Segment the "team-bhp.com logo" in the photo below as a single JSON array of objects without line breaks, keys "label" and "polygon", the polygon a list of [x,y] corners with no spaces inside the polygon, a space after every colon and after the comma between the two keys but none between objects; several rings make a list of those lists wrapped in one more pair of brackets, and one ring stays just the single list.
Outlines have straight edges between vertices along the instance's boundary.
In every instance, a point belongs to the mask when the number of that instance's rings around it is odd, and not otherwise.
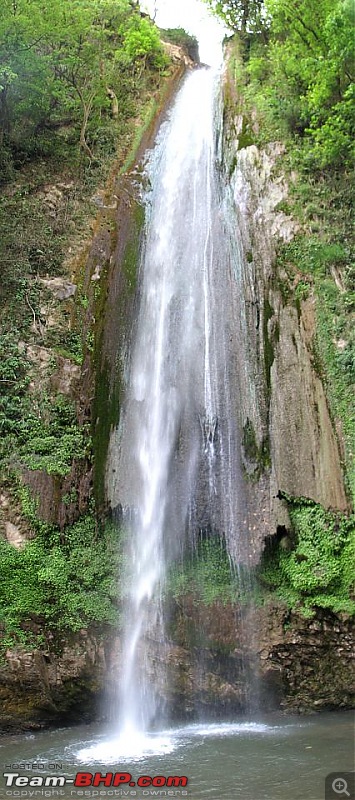
[{"label": "team-bhp.com logo", "polygon": [[188,786],[188,778],[185,776],[157,776],[153,777],[145,775],[140,776],[135,782],[130,773],[117,772],[115,773],[109,772],[105,774],[98,772],[93,773],[89,772],[78,772],[73,779],[61,775],[51,776],[36,775],[28,776],[13,772],[4,773],[5,785],[12,788],[19,787],[64,787],[70,785],[78,788],[119,787],[126,786],[144,788],[150,787],[157,788],[165,787],[169,788],[184,787]]}]

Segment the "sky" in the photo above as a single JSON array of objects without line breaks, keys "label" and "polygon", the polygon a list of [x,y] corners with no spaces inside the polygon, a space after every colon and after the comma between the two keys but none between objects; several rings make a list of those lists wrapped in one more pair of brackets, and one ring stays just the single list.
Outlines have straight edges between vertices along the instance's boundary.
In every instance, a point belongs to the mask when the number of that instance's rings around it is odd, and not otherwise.
[{"label": "sky", "polygon": [[141,8],[153,16],[155,5],[157,10],[155,21],[158,26],[164,28],[172,28],[181,27],[193,34],[199,39],[200,60],[204,63],[215,65],[221,63],[221,42],[227,31],[219,21],[209,13],[205,4],[200,0],[156,0],[141,0]]}]

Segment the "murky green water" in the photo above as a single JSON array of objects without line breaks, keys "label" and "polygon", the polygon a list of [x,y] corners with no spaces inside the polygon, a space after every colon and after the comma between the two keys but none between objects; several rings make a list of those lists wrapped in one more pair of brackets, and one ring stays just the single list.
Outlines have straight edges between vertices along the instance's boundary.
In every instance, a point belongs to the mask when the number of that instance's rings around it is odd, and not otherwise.
[{"label": "murky green water", "polygon": [[37,734],[3,737],[0,741],[1,772],[10,772],[29,777],[33,775],[50,776],[65,775],[72,780],[77,772],[131,773],[131,782],[137,783],[139,776],[188,776],[188,788],[140,788],[130,786],[126,783],[116,788],[77,789],[72,785],[61,788],[38,788],[13,785],[6,787],[4,778],[0,783],[0,798],[61,797],[65,799],[82,797],[117,798],[125,797],[140,800],[144,798],[186,797],[190,800],[316,800],[324,800],[324,780],[329,772],[353,770],[353,717],[351,713],[334,713],[305,718],[273,716],[259,722],[219,725],[196,725],[155,734],[147,742],[121,741],[96,726],[85,726]]}]

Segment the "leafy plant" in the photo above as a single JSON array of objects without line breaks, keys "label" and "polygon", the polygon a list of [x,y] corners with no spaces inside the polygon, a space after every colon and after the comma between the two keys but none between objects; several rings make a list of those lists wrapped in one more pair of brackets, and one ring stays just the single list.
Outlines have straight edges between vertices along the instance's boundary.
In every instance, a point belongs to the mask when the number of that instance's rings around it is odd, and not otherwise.
[{"label": "leafy plant", "polygon": [[329,609],[338,612],[343,611],[349,613],[355,612],[354,576],[355,556],[355,517],[328,512],[321,506],[306,500],[293,500],[289,499],[289,509],[294,531],[294,539],[293,548],[289,550],[282,548],[278,542],[266,551],[258,575],[262,584],[272,590],[291,607],[297,606],[309,613],[315,606]]},{"label": "leafy plant", "polygon": [[0,621],[5,639],[1,644],[25,644],[38,645],[43,638],[49,646],[53,633],[57,641],[70,632],[75,632],[91,624],[117,624],[119,592],[118,573],[122,557],[120,552],[118,531],[113,524],[109,524],[103,529],[98,528],[93,516],[88,515],[61,533],[57,529],[48,527],[40,533],[21,550],[17,550],[5,541],[0,539],[0,556],[2,577],[0,591]]}]

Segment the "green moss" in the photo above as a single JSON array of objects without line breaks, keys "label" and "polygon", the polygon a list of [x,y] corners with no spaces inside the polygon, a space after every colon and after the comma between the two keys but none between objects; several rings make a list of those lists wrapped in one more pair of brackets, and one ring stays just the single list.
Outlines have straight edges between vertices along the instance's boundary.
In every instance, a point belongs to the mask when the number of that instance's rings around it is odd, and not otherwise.
[{"label": "green moss", "polygon": [[243,434],[242,443],[243,449],[247,458],[251,461],[257,461],[259,452],[255,431],[252,422],[248,418],[243,428]]},{"label": "green moss", "polygon": [[293,301],[293,291],[290,279],[287,275],[283,278],[280,277],[280,271],[285,269],[285,263],[282,255],[277,251],[277,256],[275,264],[275,272],[273,280],[273,288],[278,291],[279,291],[282,298],[283,303],[286,307],[286,305]]},{"label": "green moss", "polygon": [[263,597],[254,581],[251,571],[241,563],[236,571],[233,566],[227,552],[225,542],[218,536],[211,536],[199,540],[194,550],[187,551],[183,560],[171,569],[167,579],[165,588],[166,598],[172,598],[179,603],[187,595],[192,595],[195,603],[209,606],[215,603],[242,605],[252,602],[263,603]]},{"label": "green moss", "polygon": [[156,115],[158,106],[155,98],[151,98],[149,103],[144,110],[141,122],[136,130],[133,141],[130,146],[129,153],[120,171],[120,174],[124,174],[132,168],[137,158],[138,151],[140,147],[144,134],[148,131]]},{"label": "green moss", "polygon": [[107,296],[110,291],[111,272],[101,277],[101,290],[95,300],[95,309],[94,316],[97,321],[95,333],[94,359],[95,371],[95,392],[92,411],[93,424],[92,428],[94,460],[94,495],[100,514],[105,505],[105,470],[110,436],[119,421],[123,386],[122,374],[123,366],[121,362],[119,350],[127,334],[130,323],[128,309],[135,295],[138,275],[142,234],[145,221],[144,207],[136,202],[130,212],[129,229],[121,264],[114,264],[115,271],[121,269],[124,278],[122,282],[115,312],[118,322],[114,332],[117,339],[117,349],[116,360],[113,365],[103,354],[105,326],[111,323],[107,320],[106,309]]},{"label": "green moss", "polygon": [[133,210],[133,224],[131,236],[129,238],[125,250],[122,263],[123,270],[127,280],[127,288],[131,294],[135,291],[137,283],[142,231],[145,221],[145,214],[144,207],[138,203],[136,203]]},{"label": "green moss", "polygon": [[246,469],[247,477],[253,480],[258,480],[263,473],[271,466],[269,439],[265,437],[259,446],[253,424],[249,418],[248,418],[243,428],[242,443],[243,452],[246,464]]},{"label": "green moss", "polygon": [[108,448],[111,434],[114,428],[118,425],[120,412],[121,394],[121,384],[119,370],[117,368],[113,384],[111,381],[112,369],[106,360],[96,373],[95,397],[93,404],[93,441],[94,463],[94,494],[97,507],[100,513],[104,508],[105,502],[105,472]]},{"label": "green moss", "polygon": [[268,437],[265,437],[262,442],[259,451],[259,464],[261,472],[263,472],[271,468],[270,442]]},{"label": "green moss", "polygon": [[245,115],[243,115],[242,128],[241,132],[238,136],[238,150],[248,147],[255,144],[255,136],[253,132],[251,123]]}]

